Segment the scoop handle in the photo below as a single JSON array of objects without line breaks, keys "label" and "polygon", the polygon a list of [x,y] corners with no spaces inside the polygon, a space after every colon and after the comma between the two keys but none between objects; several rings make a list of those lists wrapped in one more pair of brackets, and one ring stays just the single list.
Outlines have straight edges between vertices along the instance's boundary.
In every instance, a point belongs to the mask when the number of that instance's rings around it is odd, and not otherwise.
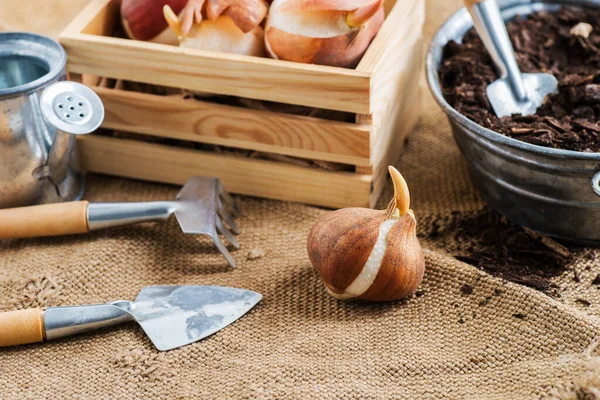
[{"label": "scoop handle", "polygon": [[40,342],[44,341],[44,328],[43,311],[38,308],[33,309],[21,310],[0,313],[0,347],[10,346]]},{"label": "scoop handle", "polygon": [[79,201],[73,202],[24,207],[0,210],[0,239],[51,236],[71,234],[85,233],[89,231],[88,226],[87,215],[88,201]]},{"label": "scoop handle", "polygon": [[517,100],[522,101],[527,100],[527,93],[525,87],[506,28],[505,23],[502,17],[496,0],[463,0],[464,3],[472,17],[476,30],[494,62],[501,78],[506,78],[509,82],[514,95]]}]

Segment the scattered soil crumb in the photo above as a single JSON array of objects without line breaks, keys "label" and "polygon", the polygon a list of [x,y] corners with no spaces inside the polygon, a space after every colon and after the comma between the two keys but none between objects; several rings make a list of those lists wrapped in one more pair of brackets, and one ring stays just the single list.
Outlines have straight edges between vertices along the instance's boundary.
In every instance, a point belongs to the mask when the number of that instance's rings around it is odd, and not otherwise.
[{"label": "scattered soil crumb", "polygon": [[460,323],[458,324],[464,324],[465,322],[463,318],[460,318],[458,322]]},{"label": "scattered soil crumb", "polygon": [[467,284],[463,284],[460,289],[463,294],[468,295],[472,294],[474,289],[473,288],[471,285]]},{"label": "scattered soil crumb", "polygon": [[570,268],[574,258],[574,253],[579,254],[585,250],[576,248],[571,249],[550,238],[514,224],[490,208],[485,208],[477,212],[465,213],[453,213],[445,218],[439,218],[436,226],[443,226],[443,229],[436,228],[436,236],[429,240],[442,242],[447,249],[450,245],[456,259],[474,266],[492,275],[539,290],[551,296],[559,297],[558,287],[550,282],[551,278],[561,275]]},{"label": "scattered soil crumb", "polygon": [[262,258],[265,256],[265,252],[261,249],[256,249],[256,248],[250,250],[247,255],[247,260],[254,260]]},{"label": "scattered soil crumb", "polygon": [[432,226],[429,235],[431,238],[435,238],[439,236],[440,234],[440,226],[439,221],[434,221],[432,224]]},{"label": "scattered soil crumb", "polygon": [[575,302],[583,305],[587,307],[591,306],[591,302],[587,301],[589,300],[581,299],[576,299]]},{"label": "scattered soil crumb", "polygon": [[596,285],[600,286],[600,274],[598,274],[594,279],[592,282],[592,285]]},{"label": "scattered soil crumb", "polygon": [[580,283],[581,281],[580,275],[579,275],[578,271],[574,271],[573,281],[577,283]]},{"label": "scattered soil crumb", "polygon": [[421,297],[425,295],[425,291],[423,290],[418,290],[415,292],[415,296],[417,297]]},{"label": "scattered soil crumb", "polygon": [[516,313],[512,315],[514,317],[521,320],[525,319],[526,315],[521,313]]}]

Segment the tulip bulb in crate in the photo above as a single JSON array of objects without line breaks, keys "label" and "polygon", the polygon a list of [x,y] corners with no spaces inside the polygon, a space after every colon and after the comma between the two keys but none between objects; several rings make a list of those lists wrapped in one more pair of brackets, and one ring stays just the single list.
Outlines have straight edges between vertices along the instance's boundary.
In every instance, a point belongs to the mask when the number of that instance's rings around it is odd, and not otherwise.
[{"label": "tulip bulb in crate", "polygon": [[265,30],[265,39],[267,51],[272,58],[290,61],[342,67],[352,67],[356,66],[383,24],[385,16],[381,0],[276,0],[271,4]]},{"label": "tulip bulb in crate", "polygon": [[181,12],[189,0],[122,0],[120,9],[122,25],[128,37],[132,39],[158,43],[176,45],[178,42],[176,34],[170,29],[163,15],[163,6],[169,6],[176,13]]},{"label": "tulip bulb in crate", "polygon": [[267,12],[267,4],[262,0],[190,0],[182,11],[180,19],[168,4],[164,8],[164,16],[169,25],[179,38],[181,47],[195,48],[203,50],[254,56],[264,56],[264,31],[260,25]]}]

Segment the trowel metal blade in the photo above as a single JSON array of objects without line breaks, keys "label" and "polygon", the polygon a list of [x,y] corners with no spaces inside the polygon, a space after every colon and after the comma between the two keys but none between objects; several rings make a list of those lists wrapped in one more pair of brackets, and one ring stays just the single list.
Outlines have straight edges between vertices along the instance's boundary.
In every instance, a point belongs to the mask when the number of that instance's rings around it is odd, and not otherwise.
[{"label": "trowel metal blade", "polygon": [[497,80],[489,85],[486,90],[489,101],[496,114],[499,118],[515,114],[524,115],[533,115],[542,104],[547,95],[557,93],[558,81],[553,75],[545,73],[527,73],[522,75],[523,81],[528,97],[526,101],[519,101],[514,95],[508,80],[502,78]]},{"label": "trowel metal blade", "polygon": [[237,320],[255,306],[262,298],[261,294],[247,290],[227,287],[207,286],[157,286],[144,288],[140,293],[127,311],[136,319],[157,349],[162,351],[169,350],[195,342],[213,334]]}]

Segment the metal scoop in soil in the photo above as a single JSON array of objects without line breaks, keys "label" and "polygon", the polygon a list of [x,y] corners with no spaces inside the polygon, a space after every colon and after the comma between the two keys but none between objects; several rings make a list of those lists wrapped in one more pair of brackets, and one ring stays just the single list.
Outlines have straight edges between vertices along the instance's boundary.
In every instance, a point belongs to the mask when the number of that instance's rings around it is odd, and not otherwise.
[{"label": "metal scoop in soil", "polygon": [[557,92],[558,81],[553,75],[545,73],[521,73],[517,64],[512,46],[502,17],[499,10],[496,0],[464,0],[464,3],[471,15],[476,29],[480,37],[494,62],[501,77],[487,87],[487,97],[498,118],[515,114],[526,115],[534,114],[538,108],[543,102],[547,95]]}]

